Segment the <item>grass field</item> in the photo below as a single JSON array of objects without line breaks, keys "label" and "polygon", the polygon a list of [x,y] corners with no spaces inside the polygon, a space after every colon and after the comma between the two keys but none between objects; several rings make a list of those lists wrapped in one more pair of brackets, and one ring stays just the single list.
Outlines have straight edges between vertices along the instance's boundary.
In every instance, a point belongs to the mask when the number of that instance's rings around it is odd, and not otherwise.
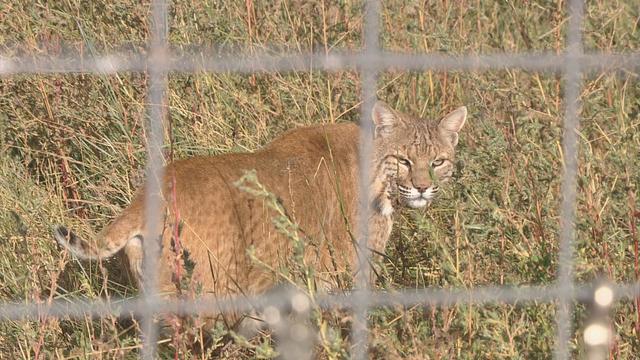
[{"label": "grass field", "polygon": [[[405,211],[398,215],[380,288],[471,287],[494,284],[503,285],[553,284],[557,273],[563,103],[561,78],[555,74],[505,70],[476,73],[452,72],[387,72],[380,77],[378,97],[400,110],[434,118],[464,104],[469,110],[469,118],[461,134],[456,181],[428,210]],[[86,234],[96,233],[127,205],[141,180],[145,162],[145,74],[124,73],[115,75],[24,75],[0,78],[0,301],[36,301],[136,295],[136,290],[119,279],[116,263],[94,264],[75,260],[57,250],[49,231],[52,224],[66,223]],[[327,73],[313,71],[283,74],[170,74],[168,111],[174,157],[256,150],[286,129],[313,123],[358,121],[360,84],[356,72]],[[586,282],[604,273],[619,282],[633,282],[638,277],[631,226],[633,209],[640,209],[640,84],[637,73],[622,71],[615,73],[592,73],[584,77],[577,208],[576,277]],[[443,308],[378,309],[371,313],[373,358],[446,359],[551,359],[555,334],[555,305],[543,303],[524,303],[516,305],[458,306]],[[567,20],[564,1],[392,1],[383,1],[383,45],[390,50],[411,53],[563,52]],[[362,45],[362,3],[358,1],[175,1],[171,4],[170,41],[175,46],[208,45],[250,51],[358,50]],[[71,49],[88,54],[144,48],[148,35],[149,4],[130,0],[35,2],[4,0],[0,6],[0,53],[6,56],[30,54],[55,55]],[[135,323],[123,324],[109,317],[100,319],[0,322],[0,358],[136,358],[141,347]],[[584,40],[585,50],[621,52],[640,49],[640,9],[634,0],[587,1]],[[632,302],[620,302],[612,314],[615,339],[610,358],[633,359],[640,355],[639,311]],[[266,337],[230,347],[223,355],[229,358],[268,358],[272,353]],[[340,313],[326,315],[332,338],[324,357],[343,358],[349,344],[340,333]],[[160,349],[162,358],[189,358],[186,347],[163,337]],[[577,358],[583,355],[580,330],[586,313],[580,305],[574,315],[573,354]]]}]

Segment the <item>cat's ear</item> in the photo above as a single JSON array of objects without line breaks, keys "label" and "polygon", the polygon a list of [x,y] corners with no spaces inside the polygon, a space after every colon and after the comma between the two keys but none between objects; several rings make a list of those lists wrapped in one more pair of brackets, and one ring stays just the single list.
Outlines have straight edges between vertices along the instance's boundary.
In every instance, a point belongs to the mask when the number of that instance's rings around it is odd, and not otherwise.
[{"label": "cat's ear", "polygon": [[458,142],[458,133],[464,125],[467,115],[467,110],[465,106],[462,106],[451,112],[444,117],[439,123],[438,127],[441,133],[444,137],[448,138],[454,148]]},{"label": "cat's ear", "polygon": [[381,101],[377,101],[373,107],[372,112],[372,118],[375,125],[375,135],[376,137],[380,136],[384,137],[388,136],[393,133],[394,129],[399,125],[401,121],[400,117],[396,111],[392,109],[385,103]]}]

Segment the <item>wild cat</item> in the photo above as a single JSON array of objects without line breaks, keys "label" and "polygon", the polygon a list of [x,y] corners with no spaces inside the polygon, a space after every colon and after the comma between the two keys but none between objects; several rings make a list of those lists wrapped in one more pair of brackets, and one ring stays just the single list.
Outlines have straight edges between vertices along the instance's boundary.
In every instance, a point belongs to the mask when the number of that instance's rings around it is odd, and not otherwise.
[{"label": "wild cat", "polygon": [[[180,244],[192,264],[192,277],[197,280],[203,293],[219,296],[246,295],[264,292],[278,281],[274,270],[286,265],[292,254],[292,242],[274,227],[273,211],[261,200],[233,185],[248,170],[254,170],[260,183],[275,195],[293,223],[297,224],[306,242],[304,257],[306,263],[314,268],[316,288],[334,288],[341,274],[353,272],[357,267],[357,246],[354,241],[358,213],[359,165],[358,154],[359,128],[354,122],[311,126],[294,129],[285,133],[260,150],[253,153],[236,153],[188,158],[170,163],[164,170],[162,212],[165,216],[158,280],[160,293],[169,295],[177,293],[171,276],[185,263],[177,262],[172,227],[180,226]],[[436,121],[419,118],[395,110],[378,101],[372,110],[375,132],[371,167],[372,179],[369,189],[369,247],[375,253],[383,253],[392,229],[394,210],[399,206],[418,208],[427,206],[440,190],[440,185],[450,180],[454,170],[455,148],[458,142],[458,135],[466,120],[467,110],[463,106]],[[124,250],[135,279],[142,281],[143,242],[151,238],[146,234],[145,191],[143,186],[134,198],[130,206],[94,239],[82,239],[63,226],[55,227],[54,236],[59,243],[79,258],[88,259],[106,258]],[[246,253],[251,248],[259,264]],[[178,211],[180,224],[175,222]]]}]

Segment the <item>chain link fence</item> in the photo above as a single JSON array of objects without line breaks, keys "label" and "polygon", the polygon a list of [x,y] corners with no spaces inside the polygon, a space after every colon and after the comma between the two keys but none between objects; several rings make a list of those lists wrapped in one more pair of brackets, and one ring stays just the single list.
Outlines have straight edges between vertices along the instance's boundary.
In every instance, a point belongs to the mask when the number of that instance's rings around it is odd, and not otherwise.
[{"label": "chain link fence", "polygon": [[[168,26],[168,5],[166,1],[153,0],[151,38],[147,54],[109,54],[101,57],[65,56],[42,58],[0,58],[0,76],[23,74],[146,72],[148,77],[147,109],[150,125],[148,134],[147,203],[148,228],[157,230],[160,226],[160,180],[162,173],[163,124],[168,73],[223,72],[243,73],[308,71],[310,67],[324,71],[357,70],[360,74],[362,89],[361,134],[361,168],[366,170],[371,156],[373,130],[370,115],[375,99],[378,74],[389,69],[408,71],[474,71],[513,69],[559,73],[563,76],[565,109],[563,139],[564,169],[561,188],[559,266],[556,283],[550,285],[517,287],[490,286],[468,289],[437,289],[433,288],[380,292],[368,288],[369,263],[364,252],[359,259],[361,266],[354,290],[347,294],[318,296],[317,303],[324,308],[340,308],[353,310],[352,359],[368,358],[367,312],[374,307],[397,305],[447,306],[456,304],[521,303],[532,302],[557,304],[555,359],[568,359],[572,355],[568,344],[572,336],[572,317],[575,301],[593,303],[603,311],[593,310],[585,334],[585,344],[594,346],[588,353],[595,359],[602,355],[607,342],[606,310],[615,300],[640,298],[640,284],[577,284],[574,280],[574,250],[578,157],[578,139],[580,96],[583,75],[589,72],[640,68],[640,53],[612,54],[606,53],[584,53],[582,46],[582,26],[584,15],[584,1],[569,0],[567,4],[569,17],[566,49],[562,54],[541,53],[450,56],[441,54],[423,54],[409,55],[384,51],[380,44],[380,2],[373,0],[365,3],[364,46],[363,51],[352,53],[257,54],[249,57],[231,54],[221,55],[210,49],[187,52],[171,51],[167,40]],[[41,319],[47,317],[98,317],[110,315],[135,314],[141,317],[144,343],[142,358],[151,359],[156,357],[157,329],[152,317],[163,312],[192,316],[214,308],[223,311],[250,311],[256,307],[273,304],[277,307],[285,307],[295,294],[274,292],[253,298],[180,300],[162,299],[156,295],[156,273],[159,245],[150,240],[145,243],[145,271],[148,277],[143,294],[139,298],[72,302],[57,300],[44,304],[0,303],[0,319],[9,320]],[[285,358],[298,359],[311,350],[293,346]],[[366,248],[367,231],[366,220],[360,220],[360,248]],[[363,170],[360,181],[361,195],[367,192],[368,172]],[[364,199],[359,205],[361,219],[367,219],[368,205]]]}]

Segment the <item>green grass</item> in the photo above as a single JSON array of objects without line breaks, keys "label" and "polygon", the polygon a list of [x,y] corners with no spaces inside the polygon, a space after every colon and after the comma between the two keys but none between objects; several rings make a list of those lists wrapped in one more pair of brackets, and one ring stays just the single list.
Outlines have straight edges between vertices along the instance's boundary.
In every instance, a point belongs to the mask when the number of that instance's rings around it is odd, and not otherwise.
[{"label": "green grass", "polygon": [[[378,96],[401,110],[434,118],[464,103],[470,115],[461,135],[457,181],[426,211],[404,211],[398,215],[380,287],[403,288],[552,284],[557,272],[563,103],[561,78],[553,74],[508,70],[477,73],[449,72],[387,72],[380,77]],[[86,234],[95,233],[127,205],[141,180],[145,161],[145,75],[128,73],[115,75],[24,75],[0,78],[0,300],[29,302],[114,295],[131,296],[136,291],[122,282],[116,259],[100,264],[80,262],[61,255],[50,236],[50,225],[64,222]],[[356,72],[323,73],[315,71],[284,74],[170,74],[169,112],[174,157],[255,150],[287,129],[319,122],[358,121],[360,82]],[[617,74],[590,74],[584,78],[577,212],[576,277],[586,282],[603,273],[620,282],[635,281],[633,243],[630,228],[631,208],[640,209],[638,188],[640,180],[640,83],[636,74],[623,71]],[[381,358],[550,358],[554,344],[554,304],[528,303],[515,305],[457,306],[442,308],[377,309],[371,313],[372,353]],[[563,1],[425,1],[417,3],[397,0],[383,2],[383,47],[407,53],[434,51],[457,54],[471,53],[563,51],[567,20]],[[249,2],[177,2],[171,5],[170,40],[175,46],[214,45],[230,49],[299,51],[361,48],[362,8],[361,1]],[[126,0],[97,4],[77,1],[30,3],[15,0],[0,4],[0,51],[7,55],[30,53],[57,54],[68,46],[89,54],[142,47],[147,39],[149,4]],[[32,358],[38,352],[42,358],[136,358],[140,347],[135,323],[108,318],[0,323],[0,358]],[[638,8],[633,1],[587,1],[584,42],[588,51],[625,51],[639,49]],[[612,314],[616,335],[612,358],[633,359],[640,351],[635,305],[627,300],[616,305]],[[346,314],[325,313],[337,355],[349,345],[340,333]],[[257,339],[254,348],[230,347],[223,353],[229,358],[251,358],[267,352]],[[575,313],[574,356],[582,355],[580,331],[585,314],[580,308]],[[161,356],[172,359],[175,351],[169,339],[161,345]]]}]

